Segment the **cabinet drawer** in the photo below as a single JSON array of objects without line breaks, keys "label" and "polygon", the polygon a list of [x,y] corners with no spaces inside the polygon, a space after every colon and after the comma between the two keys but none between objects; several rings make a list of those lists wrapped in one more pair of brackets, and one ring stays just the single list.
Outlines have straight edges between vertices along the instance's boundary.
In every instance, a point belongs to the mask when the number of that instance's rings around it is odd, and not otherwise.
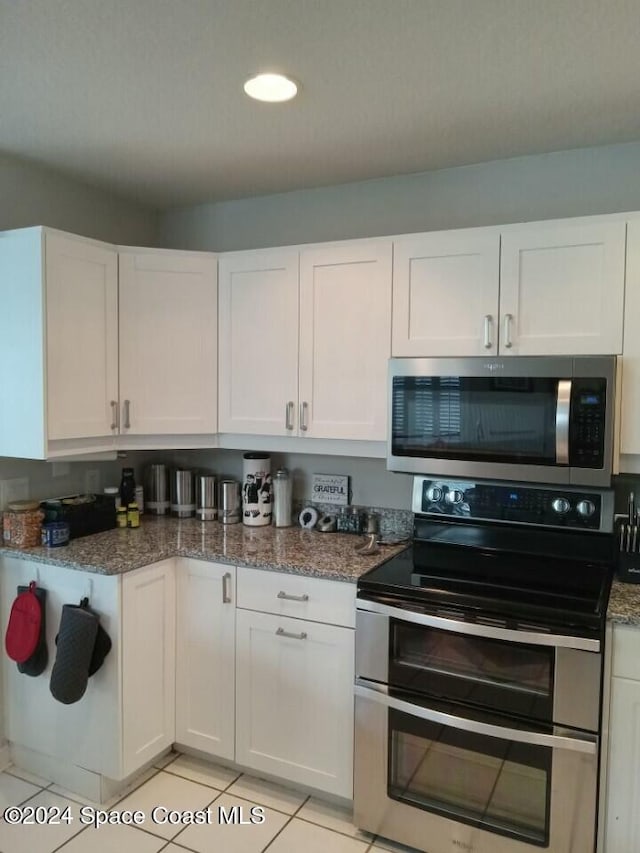
[{"label": "cabinet drawer", "polygon": [[626,625],[615,625],[613,632],[613,650],[612,671],[614,676],[622,677],[640,681],[640,626]]},{"label": "cabinet drawer", "polygon": [[241,608],[355,628],[355,603],[356,585],[345,582],[314,578],[307,576],[241,567],[237,569],[237,606]]}]

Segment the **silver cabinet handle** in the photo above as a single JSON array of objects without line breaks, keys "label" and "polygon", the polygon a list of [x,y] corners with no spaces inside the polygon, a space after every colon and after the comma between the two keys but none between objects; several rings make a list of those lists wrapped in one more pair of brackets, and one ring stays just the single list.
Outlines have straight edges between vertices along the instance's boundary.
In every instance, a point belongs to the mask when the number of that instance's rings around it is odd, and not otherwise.
[{"label": "silver cabinet handle", "polygon": [[286,405],[286,413],[285,417],[286,421],[286,430],[294,430],[293,418],[294,410],[294,405],[295,405],[293,401],[288,401]]},{"label": "silver cabinet handle", "polygon": [[513,315],[509,313],[504,314],[504,346],[508,349],[512,347],[511,334],[511,323],[513,319]]},{"label": "silver cabinet handle", "polygon": [[129,429],[131,425],[130,422],[130,400],[126,399],[123,404],[123,419],[124,423],[123,425],[125,429]]},{"label": "silver cabinet handle", "polygon": [[489,349],[492,347],[491,336],[491,328],[493,319],[492,315],[488,314],[484,316],[484,348]]},{"label": "silver cabinet handle", "polygon": [[301,431],[307,431],[308,429],[307,417],[308,409],[308,402],[302,402],[300,406],[300,427]]},{"label": "silver cabinet handle", "polygon": [[355,696],[371,700],[414,717],[464,731],[517,742],[581,752],[592,755],[597,753],[597,738],[587,739],[586,735],[579,738],[572,735],[566,730],[561,729],[562,734],[551,734],[523,729],[514,729],[457,716],[419,705],[388,695],[386,686],[369,684],[362,679],[356,679]]},{"label": "silver cabinet handle", "polygon": [[231,603],[232,599],[230,590],[231,578],[231,573],[228,572],[223,575],[222,580],[222,601],[224,604]]},{"label": "silver cabinet handle", "polygon": [[117,401],[111,399],[110,404],[112,411],[112,417],[111,430],[116,430],[119,425],[119,406]]},{"label": "silver cabinet handle", "polygon": [[299,596],[288,594],[283,591],[279,591],[277,595],[278,600],[279,599],[303,602],[307,602],[309,600],[309,596],[307,594],[303,594]]},{"label": "silver cabinet handle", "polygon": [[300,640],[304,640],[308,637],[306,632],[300,632],[299,634],[288,632],[281,628],[278,628],[275,632],[277,636]]}]

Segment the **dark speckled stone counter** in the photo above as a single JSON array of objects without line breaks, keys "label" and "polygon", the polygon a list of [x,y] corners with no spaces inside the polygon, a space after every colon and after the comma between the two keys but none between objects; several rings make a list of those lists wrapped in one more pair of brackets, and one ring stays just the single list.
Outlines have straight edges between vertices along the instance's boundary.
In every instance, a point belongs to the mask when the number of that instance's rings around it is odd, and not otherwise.
[{"label": "dark speckled stone counter", "polygon": [[640,626],[640,584],[629,584],[614,580],[611,591],[607,615],[609,620],[615,623],[630,624]]},{"label": "dark speckled stone counter", "polygon": [[223,525],[218,522],[201,522],[194,519],[154,518],[145,516],[140,528],[135,530],[117,529],[74,540],[62,548],[39,547],[21,550],[0,548],[0,555],[8,555],[85,571],[109,575],[119,574],[174,556],[194,557],[217,562],[261,568],[349,582],[355,582],[363,574],[403,549],[406,545],[380,546],[378,553],[363,556],[355,552],[355,546],[363,541],[362,537],[339,533],[320,533],[299,528],[247,527],[242,524]]}]

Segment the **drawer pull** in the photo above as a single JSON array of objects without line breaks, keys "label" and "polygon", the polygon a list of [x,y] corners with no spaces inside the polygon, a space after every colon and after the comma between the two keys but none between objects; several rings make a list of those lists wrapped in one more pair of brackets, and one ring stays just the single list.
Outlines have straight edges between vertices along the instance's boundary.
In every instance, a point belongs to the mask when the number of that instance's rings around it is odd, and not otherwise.
[{"label": "drawer pull", "polygon": [[300,632],[299,634],[288,632],[281,628],[278,628],[275,632],[277,636],[299,640],[304,640],[308,637],[306,632]]},{"label": "drawer pull", "polygon": [[283,591],[279,591],[277,595],[277,599],[305,602],[309,601],[309,597],[306,593],[299,596],[293,595],[288,594]]}]

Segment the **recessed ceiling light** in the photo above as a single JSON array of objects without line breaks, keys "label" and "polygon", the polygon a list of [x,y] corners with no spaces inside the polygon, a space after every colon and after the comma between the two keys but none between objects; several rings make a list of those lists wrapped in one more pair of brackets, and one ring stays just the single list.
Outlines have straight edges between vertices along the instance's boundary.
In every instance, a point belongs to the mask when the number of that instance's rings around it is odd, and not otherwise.
[{"label": "recessed ceiling light", "polygon": [[247,95],[255,99],[267,102],[283,102],[291,99],[297,94],[298,88],[297,84],[291,79],[283,75],[274,73],[262,73],[249,78],[244,85],[244,90]]}]

